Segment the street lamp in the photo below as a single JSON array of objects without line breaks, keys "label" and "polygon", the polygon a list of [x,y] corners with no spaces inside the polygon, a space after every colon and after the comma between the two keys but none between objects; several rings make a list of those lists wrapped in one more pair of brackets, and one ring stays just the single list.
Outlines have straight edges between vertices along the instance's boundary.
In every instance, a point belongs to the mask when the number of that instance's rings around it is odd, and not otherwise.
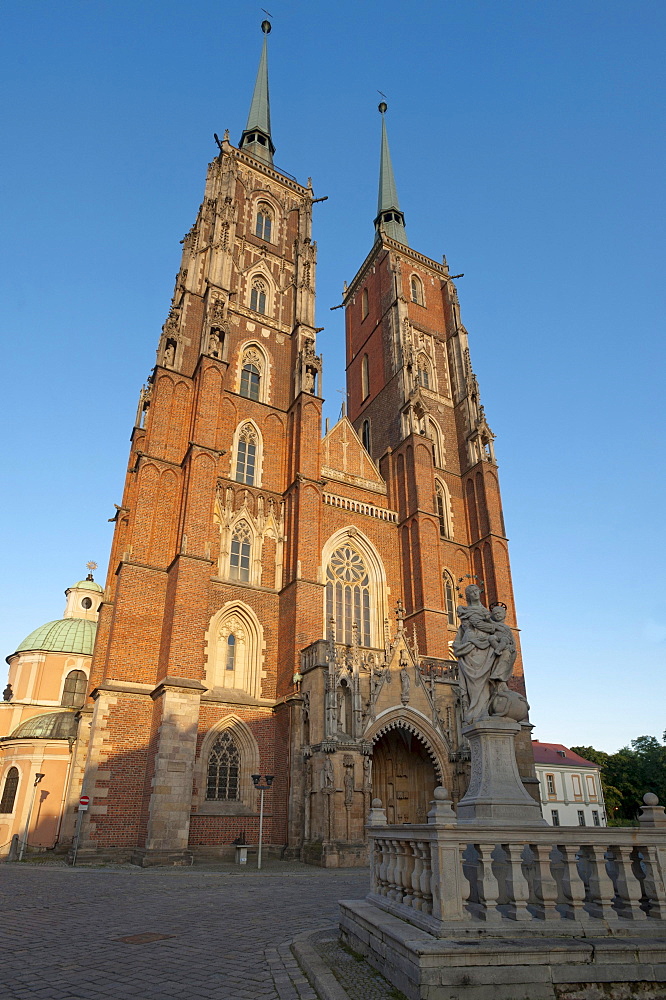
[{"label": "street lamp", "polygon": [[274,779],[274,775],[265,775],[265,784],[261,783],[262,776],[259,774],[252,774],[251,777],[254,785],[260,792],[260,807],[259,838],[257,864],[257,868],[261,870],[262,864],[262,851],[263,829],[264,797],[264,792],[271,788]]},{"label": "street lamp", "polygon": [[34,782],[31,800],[26,822],[23,839],[22,841],[18,861],[22,860],[27,846],[29,827],[35,799],[37,786],[46,775],[43,773],[35,773]]}]

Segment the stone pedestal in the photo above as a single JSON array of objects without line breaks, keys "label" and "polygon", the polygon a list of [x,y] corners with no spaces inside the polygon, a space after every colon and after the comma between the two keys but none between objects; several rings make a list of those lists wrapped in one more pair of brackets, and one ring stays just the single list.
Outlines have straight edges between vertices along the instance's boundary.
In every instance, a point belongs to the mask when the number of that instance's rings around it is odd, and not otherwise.
[{"label": "stone pedestal", "polygon": [[476,722],[463,729],[463,735],[468,739],[471,750],[471,776],[469,788],[457,808],[458,823],[472,823],[491,826],[546,826],[538,804],[524,788],[517,768],[514,744],[515,737],[521,730],[520,724],[507,718],[493,717]]}]

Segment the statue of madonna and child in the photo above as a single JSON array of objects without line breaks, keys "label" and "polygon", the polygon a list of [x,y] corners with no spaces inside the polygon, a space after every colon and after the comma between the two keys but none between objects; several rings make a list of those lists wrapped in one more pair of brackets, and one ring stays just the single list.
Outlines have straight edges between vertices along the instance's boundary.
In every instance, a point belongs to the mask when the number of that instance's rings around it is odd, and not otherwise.
[{"label": "statue of madonna and child", "polygon": [[460,625],[453,644],[453,651],[458,661],[464,725],[469,725],[491,717],[509,718],[519,722],[525,719],[530,708],[523,696],[508,687],[507,682],[512,673],[517,651],[512,631],[505,623],[506,605],[498,601],[488,609],[481,604],[479,587],[473,583],[465,589],[466,605],[457,608]]}]

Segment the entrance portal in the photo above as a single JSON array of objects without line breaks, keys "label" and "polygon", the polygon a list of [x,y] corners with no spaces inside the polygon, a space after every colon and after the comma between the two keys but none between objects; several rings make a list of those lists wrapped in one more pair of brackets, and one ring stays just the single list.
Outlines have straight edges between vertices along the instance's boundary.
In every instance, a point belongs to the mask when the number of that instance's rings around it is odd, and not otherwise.
[{"label": "entrance portal", "polygon": [[398,727],[383,735],[375,744],[373,755],[372,780],[372,795],[381,799],[389,824],[416,823],[426,823],[429,804],[433,797],[437,781],[434,767],[425,747],[416,736],[404,729]]}]

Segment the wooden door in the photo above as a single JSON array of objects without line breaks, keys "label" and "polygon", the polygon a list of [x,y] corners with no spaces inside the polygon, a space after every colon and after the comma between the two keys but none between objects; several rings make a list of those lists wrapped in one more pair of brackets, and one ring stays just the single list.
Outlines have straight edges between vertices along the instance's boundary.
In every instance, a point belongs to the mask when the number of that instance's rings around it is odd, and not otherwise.
[{"label": "wooden door", "polygon": [[418,823],[427,823],[427,814],[437,782],[432,762],[423,744],[407,730],[396,729],[381,737],[375,745],[373,756],[372,781],[372,796],[380,798],[386,810],[389,824]]}]

